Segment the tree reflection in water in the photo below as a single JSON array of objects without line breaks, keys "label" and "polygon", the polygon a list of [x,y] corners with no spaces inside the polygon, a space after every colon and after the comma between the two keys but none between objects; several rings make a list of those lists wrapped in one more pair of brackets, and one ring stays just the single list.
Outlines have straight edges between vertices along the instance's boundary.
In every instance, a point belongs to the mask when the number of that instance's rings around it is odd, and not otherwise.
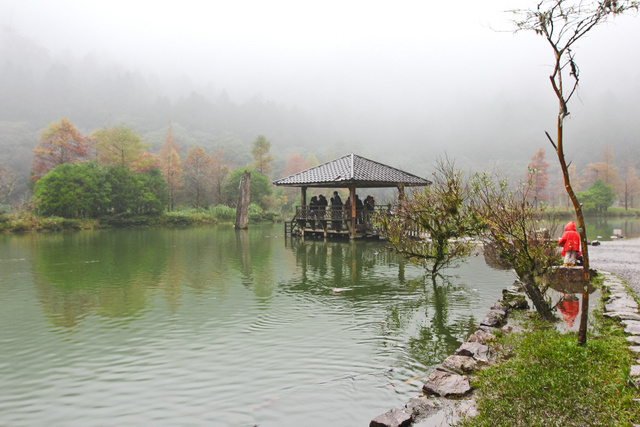
[{"label": "tree reflection in water", "polygon": [[198,297],[208,298],[212,291],[221,298],[235,289],[233,284],[237,283],[254,294],[256,303],[266,311],[278,293],[294,293],[296,298],[310,299],[319,304],[339,305],[345,314],[366,311],[374,323],[360,326],[370,328],[382,352],[400,348],[406,358],[426,366],[438,363],[455,349],[467,336],[477,321],[473,313],[474,295],[467,285],[454,278],[432,280],[424,276],[423,270],[405,262],[403,258],[389,251],[379,242],[282,239],[278,240],[258,230],[236,230],[229,229],[121,230],[43,236],[34,246],[33,264],[36,288],[41,309],[52,324],[72,330],[88,315],[93,314],[122,323],[132,322],[151,308],[157,294],[165,301],[169,316],[175,314],[184,303],[183,299],[186,291]]},{"label": "tree reflection in water", "polygon": [[[401,257],[385,248],[383,244],[357,241],[341,242],[306,240],[295,240],[287,241],[296,257],[296,264],[300,268],[301,279],[291,285],[291,291],[308,292],[325,298],[331,287],[347,290],[340,302],[355,310],[368,306],[373,310],[381,299],[386,299],[384,305],[386,311],[385,320],[381,324],[381,336],[395,335],[405,342],[408,356],[423,365],[429,366],[440,362],[455,350],[477,326],[477,320],[469,309],[472,302],[469,287],[459,283],[452,277],[431,278],[424,275],[422,270],[409,264]],[[398,340],[380,339],[381,347],[396,346]],[[455,317],[450,316],[450,306],[455,305]],[[411,277],[407,279],[407,267],[410,267]],[[326,265],[327,259],[330,263],[330,269]]]}]

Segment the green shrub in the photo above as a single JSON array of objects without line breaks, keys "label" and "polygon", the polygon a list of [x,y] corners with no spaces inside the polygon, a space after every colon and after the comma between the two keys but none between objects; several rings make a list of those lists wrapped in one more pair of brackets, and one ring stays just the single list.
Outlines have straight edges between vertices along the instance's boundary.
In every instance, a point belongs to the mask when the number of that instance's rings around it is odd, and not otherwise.
[{"label": "green shrub", "polygon": [[254,203],[251,203],[248,207],[248,212],[249,220],[253,222],[257,222],[263,219],[264,210],[258,205]]},{"label": "green shrub", "polygon": [[234,221],[236,214],[236,210],[228,206],[224,205],[218,205],[210,209],[211,214],[218,220],[225,221]]}]

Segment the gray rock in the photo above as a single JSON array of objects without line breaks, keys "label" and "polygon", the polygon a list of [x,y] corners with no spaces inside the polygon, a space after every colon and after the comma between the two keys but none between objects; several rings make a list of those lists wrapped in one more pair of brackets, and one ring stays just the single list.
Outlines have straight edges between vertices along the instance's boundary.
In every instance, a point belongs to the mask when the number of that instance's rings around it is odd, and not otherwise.
[{"label": "gray rock", "polygon": [[631,346],[630,345],[629,350],[635,353],[640,354],[640,346]]},{"label": "gray rock", "polygon": [[500,311],[496,311],[492,309],[488,312],[486,316],[479,324],[482,325],[497,328],[501,327],[505,322],[506,314]]},{"label": "gray rock", "polygon": [[472,357],[480,364],[488,364],[490,357],[490,348],[486,345],[475,342],[465,342],[457,349],[455,353],[456,355]]},{"label": "gray rock", "polygon": [[638,313],[638,306],[636,302],[630,298],[625,299],[621,299],[605,304],[604,310],[607,312],[629,312]]},{"label": "gray rock", "polygon": [[430,375],[427,381],[423,386],[422,390],[429,395],[437,395],[443,397],[456,397],[463,396],[471,390],[468,377],[466,376],[443,371],[436,368]]},{"label": "gray rock", "polygon": [[495,311],[500,312],[504,315],[506,316],[508,312],[508,308],[500,303],[498,303],[489,309],[492,311]]},{"label": "gray rock", "polygon": [[375,418],[370,422],[369,427],[406,427],[410,426],[412,420],[410,414],[398,408],[394,408],[389,411]]},{"label": "gray rock", "polygon": [[625,326],[640,327],[640,321],[634,320],[623,320],[622,319],[621,324]]},{"label": "gray rock", "polygon": [[476,367],[476,361],[472,357],[456,355],[451,355],[444,360],[442,364],[442,368],[454,373],[460,374],[469,373],[473,371]]},{"label": "gray rock", "polygon": [[610,286],[606,286],[606,282],[605,285],[605,286],[609,292],[609,293],[613,294],[622,293],[627,293],[627,289],[622,285],[614,284]]},{"label": "gray rock", "polygon": [[529,309],[529,305],[527,300],[525,296],[520,294],[518,295],[514,295],[509,298],[504,300],[505,304],[512,310],[525,310]]},{"label": "gray rock", "polygon": [[633,320],[640,321],[640,315],[636,313],[628,312],[623,312],[606,312],[602,314],[606,317],[612,318],[616,318],[620,320]]},{"label": "gray rock", "polygon": [[621,292],[615,292],[608,296],[607,300],[612,302],[618,300],[625,299],[629,298],[629,294],[628,296],[627,292],[619,291]]},{"label": "gray rock", "polygon": [[508,294],[517,295],[523,295],[522,286],[517,280],[513,285],[507,288],[503,289],[502,294],[503,292],[503,297]]},{"label": "gray rock", "polygon": [[626,327],[625,328],[625,333],[629,335],[640,335],[640,326],[630,325]]},{"label": "gray rock", "polygon": [[420,397],[415,397],[409,400],[405,407],[404,411],[412,414],[413,421],[414,420],[426,417],[441,409],[433,400],[424,396],[418,396]]},{"label": "gray rock", "polygon": [[640,365],[632,365],[630,368],[630,372],[629,376],[632,378],[640,377]]},{"label": "gray rock", "polygon": [[626,340],[632,344],[640,346],[640,336],[636,335],[631,335],[626,337]]},{"label": "gray rock", "polygon": [[487,344],[487,342],[495,339],[497,337],[493,334],[487,332],[481,329],[479,329],[471,335],[467,341],[470,342],[477,342],[483,344]]},{"label": "gray rock", "polygon": [[491,334],[492,334],[498,330],[500,329],[498,328],[492,327],[485,325],[480,325],[479,324],[478,329],[481,330],[486,333]]}]

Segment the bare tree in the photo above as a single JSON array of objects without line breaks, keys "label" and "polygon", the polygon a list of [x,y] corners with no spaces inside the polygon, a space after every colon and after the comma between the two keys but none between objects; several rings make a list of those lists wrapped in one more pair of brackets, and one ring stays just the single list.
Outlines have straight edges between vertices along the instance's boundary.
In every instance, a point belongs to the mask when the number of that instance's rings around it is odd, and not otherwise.
[{"label": "bare tree", "polygon": [[559,264],[560,259],[557,252],[557,243],[549,237],[555,233],[555,227],[540,230],[540,220],[551,223],[545,213],[545,204],[539,204],[532,195],[536,192],[534,179],[531,175],[527,181],[519,183],[512,191],[506,180],[500,179],[497,175],[485,174],[474,176],[473,185],[475,200],[474,206],[478,215],[485,223],[484,231],[481,236],[484,243],[485,255],[498,264],[513,268],[525,291],[533,303],[541,318],[548,321],[556,320],[546,294],[550,282],[544,280],[550,271]]},{"label": "bare tree", "polygon": [[599,1],[565,0],[541,0],[536,9],[514,10],[516,31],[532,31],[546,39],[554,54],[553,69],[549,79],[559,104],[559,111],[557,121],[557,133],[555,141],[547,131],[545,132],[556,152],[564,178],[565,187],[576,213],[584,256],[584,279],[582,311],[578,337],[579,344],[586,344],[589,296],[588,292],[589,272],[589,258],[584,218],[581,206],[572,187],[564,151],[563,127],[565,118],[569,115],[568,104],[578,88],[579,80],[579,70],[573,50],[574,45],[594,27],[607,21],[609,17],[622,14],[631,10],[638,10],[640,2],[627,0],[603,0]]},{"label": "bare tree", "polygon": [[376,223],[391,249],[405,257],[410,261],[423,267],[434,282],[442,269],[454,265],[465,258],[475,250],[476,246],[468,237],[475,237],[480,233],[483,226],[482,220],[477,214],[471,203],[471,190],[468,180],[449,158],[437,162],[431,185],[415,192],[404,200],[400,209],[395,215],[381,214],[376,219]]}]

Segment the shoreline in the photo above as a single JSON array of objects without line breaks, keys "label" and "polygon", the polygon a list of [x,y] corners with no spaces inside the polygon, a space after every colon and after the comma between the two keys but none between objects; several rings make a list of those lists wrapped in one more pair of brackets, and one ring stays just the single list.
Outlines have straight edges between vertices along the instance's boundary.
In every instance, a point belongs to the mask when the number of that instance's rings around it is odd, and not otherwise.
[{"label": "shoreline", "polygon": [[[473,390],[469,387],[469,393],[465,392],[459,395],[451,394],[452,399],[448,399],[446,395],[430,396],[424,390],[431,390],[433,386],[428,379],[424,387],[422,395],[411,398],[404,408],[394,408],[385,413],[378,416],[369,423],[370,427],[397,427],[404,426],[425,427],[433,425],[445,426],[454,425],[461,417],[474,414],[476,410],[473,395]],[[590,267],[607,277],[605,286],[609,289],[612,285],[621,287],[620,278],[626,282],[631,293],[631,298],[640,295],[640,238],[629,239],[606,242],[602,242],[600,246],[589,246]],[[479,331],[486,334],[482,340],[491,339],[491,329],[500,329],[494,325],[486,325],[488,319],[494,317],[491,313],[496,311],[497,305],[505,305],[505,297],[488,310],[486,318],[479,323],[477,332],[469,337],[456,352],[431,371],[429,378],[433,377],[435,372],[450,371],[458,381],[466,381],[464,388],[468,386],[468,379],[465,374],[470,373],[473,369],[466,372],[463,368],[456,373],[447,365],[447,361],[462,354],[476,360],[488,358],[485,352],[480,357],[476,354],[460,352],[469,342],[478,341],[475,337]],[[507,314],[504,328],[510,329]],[[589,305],[594,308],[595,300]],[[505,288],[503,295],[509,291]],[[612,276],[618,276],[614,281]]]}]

